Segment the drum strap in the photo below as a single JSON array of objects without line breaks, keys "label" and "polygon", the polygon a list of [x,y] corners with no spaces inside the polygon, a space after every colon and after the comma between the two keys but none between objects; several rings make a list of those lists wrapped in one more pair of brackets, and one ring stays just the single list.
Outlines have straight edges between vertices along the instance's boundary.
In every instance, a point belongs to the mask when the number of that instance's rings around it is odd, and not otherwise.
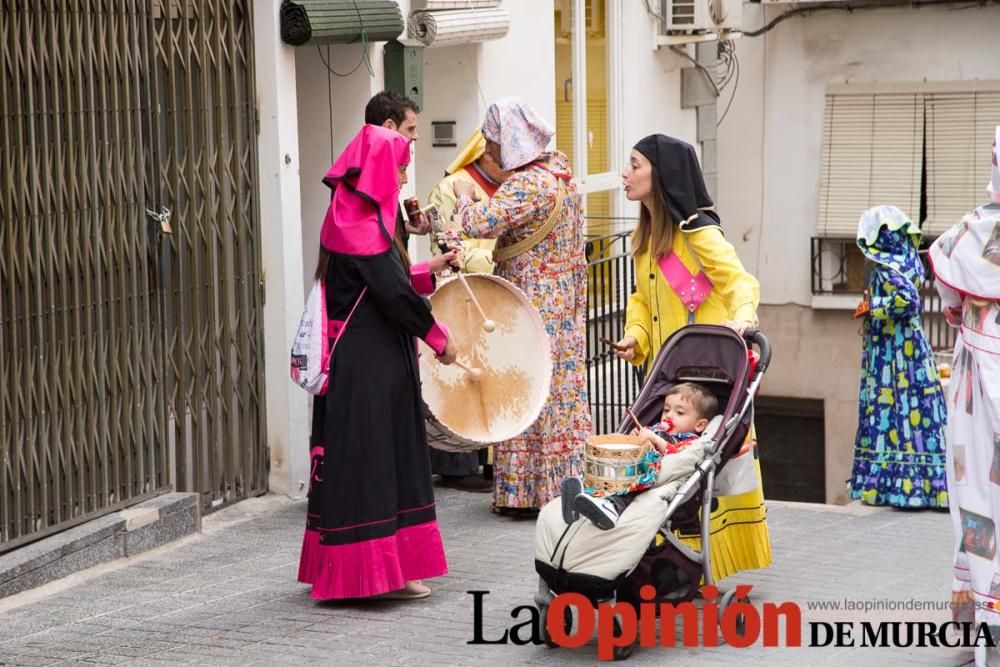
[{"label": "drum strap", "polygon": [[493,255],[495,262],[505,261],[524,253],[541,243],[557,223],[562,207],[565,196],[565,189],[564,182],[561,178],[555,177],[558,187],[555,207],[546,222],[528,237],[514,244],[495,249]]}]

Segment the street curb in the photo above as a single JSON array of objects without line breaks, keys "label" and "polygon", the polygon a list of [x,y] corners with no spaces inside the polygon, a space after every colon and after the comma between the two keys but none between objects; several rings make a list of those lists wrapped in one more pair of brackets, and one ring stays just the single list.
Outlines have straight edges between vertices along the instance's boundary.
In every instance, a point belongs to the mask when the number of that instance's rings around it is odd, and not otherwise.
[{"label": "street curb", "polygon": [[197,493],[169,493],[148,500],[129,508],[88,522],[0,556],[0,599],[37,587],[91,567],[125,557],[136,555],[199,531],[201,527]]}]

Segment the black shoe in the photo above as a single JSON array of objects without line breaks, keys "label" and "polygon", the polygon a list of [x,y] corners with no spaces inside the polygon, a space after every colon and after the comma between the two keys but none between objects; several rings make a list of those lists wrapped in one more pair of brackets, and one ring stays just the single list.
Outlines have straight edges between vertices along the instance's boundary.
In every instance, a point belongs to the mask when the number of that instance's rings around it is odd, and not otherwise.
[{"label": "black shoe", "polygon": [[561,494],[562,516],[566,524],[572,524],[578,517],[577,513],[574,511],[573,506],[576,497],[582,493],[583,487],[580,478],[576,477],[568,477],[561,484]]}]

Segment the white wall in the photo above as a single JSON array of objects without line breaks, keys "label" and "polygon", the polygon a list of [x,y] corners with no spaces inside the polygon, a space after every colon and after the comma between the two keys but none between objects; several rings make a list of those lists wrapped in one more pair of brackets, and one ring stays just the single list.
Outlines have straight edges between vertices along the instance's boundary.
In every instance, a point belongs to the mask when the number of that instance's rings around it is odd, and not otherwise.
[{"label": "white wall", "polygon": [[[1000,25],[1000,6],[962,10],[951,8],[899,8],[848,12],[829,12],[788,19],[761,37],[737,40],[735,49],[741,64],[740,82],[732,108],[719,130],[719,206],[729,234],[749,268],[761,278],[763,303],[810,304],[809,238],[815,235],[818,206],[825,88],[829,83],[941,81],[1000,78],[1000,52],[987,46],[996,40],[996,26]],[[749,3],[744,6],[744,27],[761,26],[784,10]]]},{"label": "white wall", "polygon": [[[503,3],[511,18],[511,29],[504,38],[479,44],[429,48],[424,50],[424,95],[420,126],[421,140],[416,147],[416,194],[423,203],[469,135],[481,125],[488,105],[499,98],[515,95],[524,99],[555,127],[555,56],[552,0],[521,1]],[[431,147],[431,121],[455,120],[458,147]],[[418,258],[427,258],[429,251],[426,239],[418,245]]]},{"label": "white wall", "polygon": [[[731,110],[719,129],[719,207],[726,232],[749,270],[760,278],[763,307],[760,313],[761,327],[770,337],[776,354],[762,390],[769,396],[816,398],[824,400],[827,502],[846,503],[845,481],[849,475],[856,427],[861,339],[849,310],[813,310],[810,279],[810,237],[815,236],[819,202],[825,86],[834,83],[945,81],[1000,78],[1000,53],[985,46],[995,41],[995,26],[1000,25],[1000,6],[962,10],[950,8],[894,9],[823,13],[788,19],[761,37],[740,39],[735,44],[740,63],[740,82]],[[787,9],[745,4],[744,27],[748,29],[763,25]],[[767,434],[760,434],[762,447],[767,447]]]},{"label": "white wall", "polygon": [[267,434],[271,463],[269,481],[272,492],[301,497],[308,481],[309,397],[305,392],[291,384],[288,375],[288,354],[304,304],[301,279],[302,268],[299,185],[299,155],[294,50],[279,41],[277,16],[280,0],[258,1],[254,14],[256,83],[260,120],[260,132],[258,140],[259,204],[261,223],[262,266],[266,295],[263,311]]},{"label": "white wall", "polygon": [[377,78],[372,78],[364,63],[351,76],[343,77],[329,73],[323,61],[329,49],[329,66],[333,71],[343,74],[351,71],[360,61],[362,48],[359,44],[322,46],[322,59],[317,47],[299,47],[295,49],[295,83],[298,94],[298,140],[300,157],[302,251],[304,261],[303,290],[309,286],[318,251],[320,230],[330,199],[330,190],[321,181],[335,159],[363,125],[365,105],[372,94],[381,89],[382,42],[368,46],[372,66],[378,64]]}]

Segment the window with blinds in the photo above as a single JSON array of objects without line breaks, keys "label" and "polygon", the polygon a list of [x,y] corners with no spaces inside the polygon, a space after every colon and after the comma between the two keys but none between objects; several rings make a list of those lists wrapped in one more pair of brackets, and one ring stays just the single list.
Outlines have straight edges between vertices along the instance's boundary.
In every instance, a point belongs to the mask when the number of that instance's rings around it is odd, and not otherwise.
[{"label": "window with blinds", "polygon": [[832,86],[827,92],[825,109],[818,231],[819,236],[854,238],[860,213],[878,204],[894,204],[920,223],[927,237],[937,236],[956,222],[965,212],[985,202],[984,186],[988,179],[993,131],[1000,122],[1000,82],[958,82],[937,84]]}]

